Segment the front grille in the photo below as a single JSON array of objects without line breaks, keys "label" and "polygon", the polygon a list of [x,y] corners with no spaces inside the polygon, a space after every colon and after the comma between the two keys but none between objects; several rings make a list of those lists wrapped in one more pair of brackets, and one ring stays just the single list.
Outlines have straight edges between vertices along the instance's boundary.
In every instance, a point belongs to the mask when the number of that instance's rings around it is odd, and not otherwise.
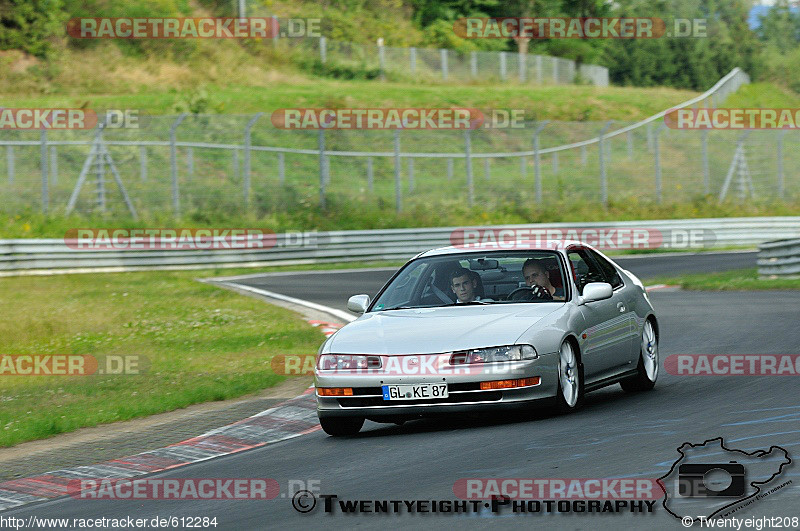
[{"label": "front grille", "polygon": [[[383,400],[382,396],[376,397],[358,397],[358,396],[342,398],[337,399],[342,408],[352,407],[353,408],[359,407],[384,406],[389,407],[393,406],[412,405],[447,404],[454,404],[466,402],[499,401],[502,399],[502,391],[483,391],[485,392],[461,393],[442,398],[411,400],[391,401]],[[453,391],[456,385],[450,385],[448,390]],[[473,385],[471,384],[460,384],[463,385]],[[381,388],[377,388],[379,392]],[[356,392],[354,388],[354,396]]]}]

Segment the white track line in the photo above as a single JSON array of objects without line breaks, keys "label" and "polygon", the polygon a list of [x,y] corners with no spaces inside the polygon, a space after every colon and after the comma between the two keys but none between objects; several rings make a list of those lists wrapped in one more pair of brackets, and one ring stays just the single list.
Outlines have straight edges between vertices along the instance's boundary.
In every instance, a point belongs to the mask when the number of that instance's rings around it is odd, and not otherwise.
[{"label": "white track line", "polygon": [[[265,290],[233,282],[218,282],[232,287],[257,294],[262,296],[279,300],[302,306],[319,311],[327,313],[347,323],[354,321],[357,317],[347,312],[327,306]],[[216,282],[216,280],[206,279],[209,281]]]}]

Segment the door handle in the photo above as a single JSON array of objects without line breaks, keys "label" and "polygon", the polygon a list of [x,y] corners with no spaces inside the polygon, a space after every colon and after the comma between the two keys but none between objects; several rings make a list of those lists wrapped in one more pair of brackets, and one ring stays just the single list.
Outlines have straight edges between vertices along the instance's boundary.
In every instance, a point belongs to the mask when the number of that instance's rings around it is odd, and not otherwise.
[{"label": "door handle", "polygon": [[623,302],[618,302],[617,304],[617,308],[618,308],[620,313],[624,313],[626,309],[626,308]]}]

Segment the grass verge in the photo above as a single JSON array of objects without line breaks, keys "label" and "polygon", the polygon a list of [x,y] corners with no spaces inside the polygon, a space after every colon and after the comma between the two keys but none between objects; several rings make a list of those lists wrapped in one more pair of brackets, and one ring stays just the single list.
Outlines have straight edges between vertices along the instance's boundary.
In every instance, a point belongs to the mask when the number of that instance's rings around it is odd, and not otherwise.
[{"label": "grass verge", "polygon": [[759,279],[756,268],[751,268],[715,273],[708,273],[685,275],[678,277],[663,277],[648,279],[648,284],[659,284],[680,285],[683,289],[694,290],[725,291],[730,290],[789,290],[800,289],[800,279],[779,278],[769,279]]},{"label": "grass verge", "polygon": [[324,339],[320,332],[287,310],[195,281],[198,272],[147,272],[77,276],[0,278],[0,303],[14,313],[0,323],[0,355],[141,355],[147,359],[150,367],[141,375],[43,376],[0,375],[0,448],[85,427],[151,415],[203,402],[234,398],[269,387],[286,378],[271,371],[270,358],[276,354],[313,354]]}]

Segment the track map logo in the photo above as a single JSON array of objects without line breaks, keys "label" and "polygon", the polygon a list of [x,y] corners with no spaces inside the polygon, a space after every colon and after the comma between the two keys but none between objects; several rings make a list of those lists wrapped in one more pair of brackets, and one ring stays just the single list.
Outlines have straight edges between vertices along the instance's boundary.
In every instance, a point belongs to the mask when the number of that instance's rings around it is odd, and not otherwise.
[{"label": "track map logo", "polygon": [[784,468],[792,462],[786,449],[774,445],[766,449],[760,449],[750,452],[726,447],[722,438],[713,438],[699,444],[685,443],[676,450],[681,456],[673,464],[669,472],[658,480],[664,492],[663,505],[668,513],[681,520],[686,527],[714,518],[724,517],[774,492],[791,482],[784,477]]}]

